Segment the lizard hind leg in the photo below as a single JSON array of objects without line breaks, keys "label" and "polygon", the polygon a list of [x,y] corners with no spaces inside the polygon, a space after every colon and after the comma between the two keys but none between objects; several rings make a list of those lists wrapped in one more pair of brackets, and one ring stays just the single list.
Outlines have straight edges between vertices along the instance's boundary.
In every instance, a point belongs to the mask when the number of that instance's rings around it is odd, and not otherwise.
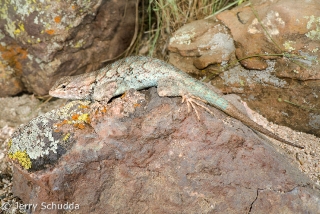
[{"label": "lizard hind leg", "polygon": [[200,121],[200,117],[195,105],[197,105],[203,108],[209,113],[212,115],[214,115],[214,113],[207,107],[203,104],[198,101],[199,100],[204,103],[208,103],[207,102],[198,97],[193,96],[193,95],[188,94],[186,95],[182,95],[182,103],[184,103],[186,101],[188,108],[188,112],[192,111],[191,110],[190,108],[192,107],[194,110],[199,121]]},{"label": "lizard hind leg", "polygon": [[170,78],[164,78],[159,80],[158,83],[157,91],[160,97],[161,96],[181,96],[182,98],[182,104],[186,101],[188,109],[188,114],[191,110],[191,108],[194,110],[199,121],[200,121],[200,118],[196,105],[201,107],[205,109],[208,112],[213,115],[213,112],[207,107],[203,104],[198,101],[200,101],[204,103],[208,103],[206,101],[198,97],[192,95],[188,93],[187,94],[185,89],[186,87],[184,83],[173,78],[168,77]]}]

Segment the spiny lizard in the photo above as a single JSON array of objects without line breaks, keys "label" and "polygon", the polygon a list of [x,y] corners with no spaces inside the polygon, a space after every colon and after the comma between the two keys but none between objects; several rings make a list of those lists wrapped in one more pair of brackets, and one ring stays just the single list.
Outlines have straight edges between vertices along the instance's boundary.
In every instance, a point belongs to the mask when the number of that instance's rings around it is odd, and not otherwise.
[{"label": "spiny lizard", "polygon": [[221,110],[231,116],[239,120],[249,127],[281,142],[289,145],[303,149],[304,147],[287,141],[279,137],[256,123],[239,111],[236,107],[220,96],[211,90],[203,83],[189,76],[189,75],[175,67],[161,60],[143,56],[134,56],[119,60],[101,69],[96,71],[75,76],[66,76],[57,81],[49,92],[51,96],[70,99],[85,99],[102,102],[108,102],[111,98],[119,95],[132,88],[139,90],[146,88],[157,86],[157,91],[160,96],[181,96],[194,102],[190,96],[198,98]]}]

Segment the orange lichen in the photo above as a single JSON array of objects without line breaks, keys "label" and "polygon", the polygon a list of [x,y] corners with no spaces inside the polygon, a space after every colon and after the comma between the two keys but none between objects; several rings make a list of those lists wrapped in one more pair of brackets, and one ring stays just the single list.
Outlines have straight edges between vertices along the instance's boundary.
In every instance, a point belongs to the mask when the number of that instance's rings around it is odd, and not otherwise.
[{"label": "orange lichen", "polygon": [[61,21],[61,17],[60,16],[56,16],[54,19],[54,20],[56,23],[60,23]]},{"label": "orange lichen", "polygon": [[80,105],[79,108],[82,109],[88,109],[90,107],[87,105]]},{"label": "orange lichen", "polygon": [[47,34],[52,35],[56,32],[52,29],[49,29],[45,31]]},{"label": "orange lichen", "polygon": [[78,120],[79,116],[79,114],[74,114],[71,116],[72,120]]},{"label": "orange lichen", "polygon": [[75,129],[76,128],[83,129],[85,128],[85,124],[83,123],[78,123],[74,124]]},{"label": "orange lichen", "polygon": [[106,107],[102,107],[104,108],[101,110],[101,113],[106,113],[107,112],[107,108]]},{"label": "orange lichen", "polygon": [[63,122],[57,123],[55,125],[57,129],[54,130],[54,132],[60,132],[59,128],[66,124],[69,124],[69,121],[65,119],[66,120],[61,121]]},{"label": "orange lichen", "polygon": [[26,50],[22,49],[20,46],[16,45],[4,46],[0,45],[0,50],[2,58],[7,62],[9,66],[13,68],[17,73],[17,75],[21,75],[22,71],[22,66],[20,61],[26,59],[28,54]]},{"label": "orange lichen", "polygon": [[138,103],[136,103],[135,105],[134,103],[134,108],[142,106]]}]

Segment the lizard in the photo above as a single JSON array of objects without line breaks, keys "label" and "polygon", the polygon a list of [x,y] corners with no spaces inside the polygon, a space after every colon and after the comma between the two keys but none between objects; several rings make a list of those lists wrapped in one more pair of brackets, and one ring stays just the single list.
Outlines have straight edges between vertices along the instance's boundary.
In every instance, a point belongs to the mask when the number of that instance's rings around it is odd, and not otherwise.
[{"label": "lizard", "polygon": [[60,78],[52,87],[49,92],[49,95],[60,98],[71,99],[81,99],[99,102],[107,102],[112,98],[119,95],[132,88],[138,90],[153,87],[157,87],[157,93],[161,96],[180,96],[187,101],[189,107],[189,102],[194,107],[193,103],[200,105],[209,111],[209,109],[202,105],[197,103],[194,99],[199,99],[219,109],[234,118],[240,121],[250,128],[286,144],[303,149],[305,147],[290,142],[276,135],[255,122],[241,112],[233,105],[221,96],[214,92],[204,83],[192,77],[178,68],[159,59],[143,56],[131,56],[117,61],[99,70],[74,76],[65,76]]}]

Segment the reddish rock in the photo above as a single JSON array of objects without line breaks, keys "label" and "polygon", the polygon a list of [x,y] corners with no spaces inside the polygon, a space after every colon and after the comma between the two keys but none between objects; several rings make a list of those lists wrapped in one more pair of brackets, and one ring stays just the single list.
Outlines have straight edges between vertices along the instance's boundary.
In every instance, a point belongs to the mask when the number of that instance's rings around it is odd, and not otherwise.
[{"label": "reddish rock", "polygon": [[[56,79],[64,75],[77,74],[98,69],[99,67],[103,66],[103,61],[109,60],[118,56],[126,50],[130,44],[135,32],[136,0],[120,1],[100,1],[96,0],[90,1],[80,1],[75,2],[67,1],[29,1],[22,5],[21,2],[0,1],[0,6],[2,9],[0,12],[1,17],[0,22],[0,67],[0,83],[7,83],[6,85],[0,84],[0,96],[13,95],[25,90],[31,93],[42,95],[46,94]],[[3,75],[10,71],[14,75]]]},{"label": "reddish rock", "polygon": [[320,79],[320,73],[314,73],[314,70],[319,70],[320,66],[316,59],[320,58],[320,53],[316,47],[319,47],[319,42],[320,34],[318,30],[318,23],[316,14],[320,14],[320,2],[316,1],[284,0],[266,1],[256,0],[249,4],[245,4],[232,10],[225,11],[217,15],[217,19],[223,22],[230,30],[237,48],[236,54],[238,59],[248,58],[239,62],[248,69],[258,69],[262,70],[266,68],[266,64],[261,62],[262,59],[266,59],[279,58],[276,65],[277,75],[283,77],[297,79],[301,80]]},{"label": "reddish rock", "polygon": [[[229,61],[235,50],[235,49],[233,40],[226,27],[222,23],[212,17],[211,19],[199,20],[185,25],[174,33],[170,40],[168,48],[171,51],[170,56],[170,62],[181,69],[190,73],[199,73],[198,69],[205,69],[210,65]],[[192,64],[195,66],[188,66]]]},{"label": "reddish rock", "polygon": [[18,94],[24,90],[24,88],[23,84],[19,78],[15,74],[15,72],[9,69],[6,69],[9,67],[2,66],[0,63],[0,76],[3,78],[0,78],[0,97],[11,96]]},{"label": "reddish rock", "polygon": [[[181,98],[159,98],[154,88],[145,92],[146,100],[140,92],[130,91],[120,98],[114,99],[107,107],[93,113],[88,123],[83,126],[60,122],[59,130],[71,134],[68,139],[60,140],[59,145],[68,148],[66,153],[40,170],[32,169],[28,171],[21,168],[18,164],[14,162],[13,193],[27,203],[39,204],[36,213],[62,213],[62,211],[39,209],[49,205],[62,204],[79,204],[79,209],[74,213],[224,213],[278,213],[284,210],[289,213],[317,213],[320,209],[320,193],[313,188],[313,183],[282,155],[250,129],[231,117],[226,123],[227,116],[219,110],[211,109],[216,114],[213,116],[199,108],[201,121],[198,121],[194,112],[188,113],[186,104],[181,104]],[[23,134],[23,126],[13,137]],[[58,118],[47,118],[47,125]],[[36,139],[41,134],[33,134]],[[80,108],[85,112],[90,109]]]},{"label": "reddish rock", "polygon": [[[213,79],[211,83],[225,93],[237,93],[247,102],[251,109],[255,110],[274,123],[287,126],[295,130],[320,136],[320,118],[317,110],[320,105],[319,97],[320,93],[319,73],[320,67],[318,61],[320,57],[319,46],[319,25],[320,1],[279,0],[269,1],[256,0],[248,2],[243,2],[240,6],[224,11],[217,15],[218,21],[208,20],[200,20],[185,25],[173,35],[174,41],[169,44],[170,56],[169,61],[183,70],[201,77],[206,76],[206,80]],[[231,31],[224,31],[225,37],[233,38],[236,50],[230,53],[229,57],[222,60],[222,52],[230,50],[228,42],[223,42],[217,51],[214,44],[221,40],[213,40],[209,42],[208,38],[214,38],[222,33],[211,29],[219,29],[227,28]],[[206,47],[207,53],[200,54],[201,47]],[[235,66],[238,59],[242,66]],[[213,49],[215,54],[208,54]]]}]

